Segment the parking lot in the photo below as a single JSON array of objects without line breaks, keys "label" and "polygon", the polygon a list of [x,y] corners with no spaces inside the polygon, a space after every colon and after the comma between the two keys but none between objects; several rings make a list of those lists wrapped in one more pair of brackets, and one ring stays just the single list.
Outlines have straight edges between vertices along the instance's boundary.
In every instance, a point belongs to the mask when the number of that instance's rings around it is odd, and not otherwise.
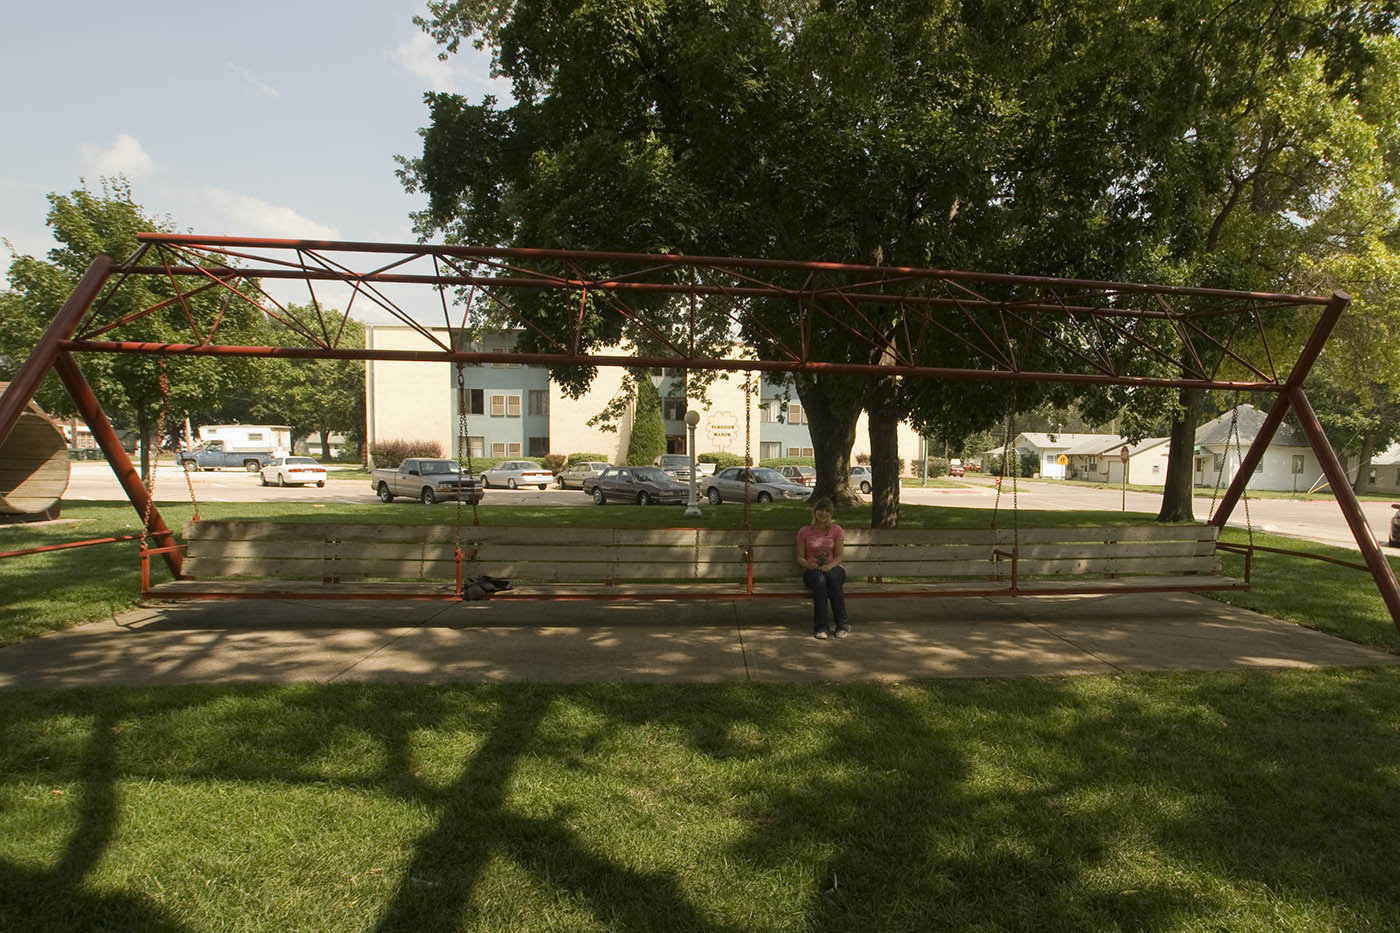
[{"label": "parking lot", "polygon": [[[189,502],[191,484],[199,502],[281,502],[370,503],[376,501],[368,477],[338,478],[332,473],[325,487],[262,487],[256,474],[233,470],[186,474],[172,464],[165,463],[158,469],[155,496],[161,502]],[[1248,517],[1255,530],[1288,535],[1354,549],[1355,542],[1336,503],[1330,500],[1250,499]],[[1154,512],[1160,507],[1160,493],[1114,491],[1046,481],[1029,481],[1018,484],[1017,497],[1021,509],[1073,509],[1117,511],[1126,505],[1128,511]],[[1003,489],[999,503],[992,477],[969,475],[955,488],[907,486],[901,490],[901,501],[912,504],[1011,509],[1011,489]],[[65,501],[119,500],[125,496],[106,462],[74,462]],[[496,489],[487,490],[483,503],[495,505],[585,505],[591,500],[580,490]],[[1397,553],[1400,549],[1385,547],[1392,510],[1388,501],[1365,501],[1361,506],[1376,537],[1386,551]],[[1195,516],[1203,520],[1210,515],[1211,501],[1207,496],[1195,499]],[[1229,524],[1244,528],[1246,519],[1244,506],[1237,506]]]}]

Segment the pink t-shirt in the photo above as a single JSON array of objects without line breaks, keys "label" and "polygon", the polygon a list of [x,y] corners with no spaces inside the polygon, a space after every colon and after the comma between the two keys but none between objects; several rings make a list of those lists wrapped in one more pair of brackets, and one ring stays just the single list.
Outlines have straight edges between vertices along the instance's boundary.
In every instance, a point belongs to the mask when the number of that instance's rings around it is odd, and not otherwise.
[{"label": "pink t-shirt", "polygon": [[805,558],[816,558],[819,563],[826,563],[832,557],[836,543],[844,541],[844,531],[840,525],[833,523],[825,533],[810,525],[805,525],[796,533],[801,555]]}]

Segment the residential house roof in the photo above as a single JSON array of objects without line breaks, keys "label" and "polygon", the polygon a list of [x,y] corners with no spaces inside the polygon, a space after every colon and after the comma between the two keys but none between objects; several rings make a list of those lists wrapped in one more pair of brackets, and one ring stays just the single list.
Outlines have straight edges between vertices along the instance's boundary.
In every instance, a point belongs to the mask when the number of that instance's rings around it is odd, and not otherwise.
[{"label": "residential house roof", "polygon": [[[1226,446],[1234,443],[1231,426],[1233,412],[1227,411],[1219,417],[1198,426],[1196,433],[1196,445],[1201,446]],[[1245,447],[1250,445],[1261,429],[1266,418],[1266,413],[1248,403],[1238,406],[1237,424],[1240,444]],[[1280,446],[1305,447],[1310,446],[1296,429],[1285,423],[1280,425],[1270,444]]]}]

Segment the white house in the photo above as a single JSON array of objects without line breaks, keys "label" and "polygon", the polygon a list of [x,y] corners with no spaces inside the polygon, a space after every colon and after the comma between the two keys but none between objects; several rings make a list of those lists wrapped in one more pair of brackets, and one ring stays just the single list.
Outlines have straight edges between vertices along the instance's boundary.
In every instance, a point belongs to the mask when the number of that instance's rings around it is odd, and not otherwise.
[{"label": "white house", "polygon": [[[1196,486],[1227,488],[1238,469],[1242,458],[1259,432],[1266,418],[1265,412],[1246,404],[1238,407],[1237,440],[1232,426],[1232,411],[1197,427],[1194,466],[1194,482]],[[1304,437],[1285,422],[1279,427],[1247,485],[1248,489],[1292,491],[1307,491],[1322,474],[1320,463]]]},{"label": "white house", "polygon": [[1126,466],[1127,482],[1144,485],[1164,485],[1170,444],[1168,437],[1148,438],[1135,444],[1120,436],[1097,436],[1093,439],[1074,446],[1066,452],[1070,460],[1068,477],[1117,484],[1124,482],[1125,466],[1122,456],[1125,447],[1128,451],[1128,460]]},{"label": "white house", "polygon": [[1037,470],[1042,478],[1061,479],[1071,478],[1071,451],[1084,447],[1092,448],[1101,444],[1100,449],[1105,449],[1118,438],[1114,435],[1059,432],[1051,433],[1025,432],[1018,435],[1013,445],[1018,452],[1035,454],[1039,465]]},{"label": "white house", "polygon": [[[1400,495],[1400,443],[1396,443],[1383,452],[1372,456],[1368,493]],[[1349,471],[1354,475],[1356,470]]]}]

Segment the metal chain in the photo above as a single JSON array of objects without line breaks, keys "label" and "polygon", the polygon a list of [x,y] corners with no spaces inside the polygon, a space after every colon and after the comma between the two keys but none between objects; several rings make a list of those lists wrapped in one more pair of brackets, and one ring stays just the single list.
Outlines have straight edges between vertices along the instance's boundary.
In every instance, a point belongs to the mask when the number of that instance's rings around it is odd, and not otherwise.
[{"label": "metal chain", "polygon": [[165,361],[162,357],[159,362],[158,386],[161,397],[161,405],[158,411],[154,442],[154,452],[147,451],[150,461],[150,470],[146,487],[146,500],[140,537],[140,548],[143,552],[147,549],[149,529],[154,500],[153,494],[155,486],[169,395],[169,384]]},{"label": "metal chain", "polygon": [[[1231,423],[1225,446],[1225,453],[1221,459],[1221,465],[1217,473],[1217,478],[1212,493],[1211,501],[1208,513],[1208,518],[1213,518],[1217,503],[1217,499],[1222,481],[1229,450],[1229,440],[1232,435],[1238,441],[1238,426],[1239,392],[1236,391],[1233,402]],[[1246,513],[1248,509],[1246,501]]]},{"label": "metal chain", "polygon": [[[459,468],[464,457],[466,461],[466,469],[469,476],[473,473],[469,439],[468,396],[464,376],[464,364],[457,363],[457,372],[459,416],[458,435],[458,452]],[[460,490],[456,500],[456,534],[458,548],[461,542],[461,516],[462,494]],[[478,502],[474,499],[471,503],[473,526],[479,526]]]},{"label": "metal chain", "polygon": [[752,548],[751,506],[750,497],[752,482],[752,472],[756,465],[752,460],[751,449],[751,396],[752,372],[746,372],[744,385],[745,397],[745,480],[743,521],[746,534],[746,546]]}]

